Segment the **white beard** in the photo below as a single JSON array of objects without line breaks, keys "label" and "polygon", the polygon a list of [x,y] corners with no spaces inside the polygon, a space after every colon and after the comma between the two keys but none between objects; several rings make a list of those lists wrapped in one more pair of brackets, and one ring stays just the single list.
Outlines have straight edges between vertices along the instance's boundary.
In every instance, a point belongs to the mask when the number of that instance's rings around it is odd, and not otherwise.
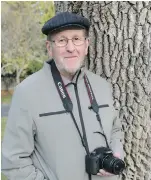
[{"label": "white beard", "polygon": [[80,60],[76,62],[74,67],[70,68],[72,67],[69,67],[67,63],[64,63],[64,61],[62,58],[60,64],[55,63],[57,64],[56,65],[59,71],[64,71],[70,74],[75,74],[77,70],[78,70],[82,67],[83,63],[83,60]]}]

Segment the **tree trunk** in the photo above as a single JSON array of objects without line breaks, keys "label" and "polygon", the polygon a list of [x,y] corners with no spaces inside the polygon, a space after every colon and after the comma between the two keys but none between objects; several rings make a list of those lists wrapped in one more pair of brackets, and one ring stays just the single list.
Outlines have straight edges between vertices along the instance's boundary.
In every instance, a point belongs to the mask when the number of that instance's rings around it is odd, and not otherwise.
[{"label": "tree trunk", "polygon": [[125,161],[127,165],[127,169],[125,173],[123,173],[122,180],[151,180],[151,2],[121,2],[109,1],[105,2],[91,1],[56,1],[55,3],[57,12],[67,11],[81,14],[89,19],[91,23],[90,34],[90,42],[91,42],[88,55],[86,62],[86,67],[91,71],[107,79],[107,81],[111,82],[113,87],[113,95],[115,108],[119,111],[119,115],[122,121],[125,136],[124,141]]}]

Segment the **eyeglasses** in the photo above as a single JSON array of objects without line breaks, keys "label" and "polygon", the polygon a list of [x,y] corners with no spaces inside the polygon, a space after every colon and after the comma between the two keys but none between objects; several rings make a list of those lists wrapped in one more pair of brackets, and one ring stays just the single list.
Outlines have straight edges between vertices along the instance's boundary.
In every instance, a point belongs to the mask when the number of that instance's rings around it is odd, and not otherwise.
[{"label": "eyeglasses", "polygon": [[68,43],[69,40],[73,40],[72,41],[75,46],[78,46],[83,45],[86,39],[86,37],[75,37],[71,39],[66,38],[62,38],[54,40],[51,41],[54,42],[57,47],[65,47]]}]

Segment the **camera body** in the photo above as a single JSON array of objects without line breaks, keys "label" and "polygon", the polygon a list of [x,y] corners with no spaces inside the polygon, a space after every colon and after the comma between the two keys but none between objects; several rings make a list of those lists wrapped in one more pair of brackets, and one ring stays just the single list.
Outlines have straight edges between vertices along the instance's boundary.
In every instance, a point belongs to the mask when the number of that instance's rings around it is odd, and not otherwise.
[{"label": "camera body", "polygon": [[99,171],[101,169],[107,170],[106,171],[111,173],[117,175],[121,174],[122,172],[125,168],[125,162],[120,159],[113,156],[113,154],[112,150],[106,147],[98,147],[100,148],[96,148],[92,153],[91,151],[90,155],[86,155],[85,160],[86,168],[86,172],[89,174],[96,175]]}]

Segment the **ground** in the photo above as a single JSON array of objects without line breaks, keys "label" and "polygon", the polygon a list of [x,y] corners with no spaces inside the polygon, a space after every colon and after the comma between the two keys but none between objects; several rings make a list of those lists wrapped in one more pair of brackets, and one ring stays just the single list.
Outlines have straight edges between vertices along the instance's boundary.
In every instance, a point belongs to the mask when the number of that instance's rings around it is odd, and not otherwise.
[{"label": "ground", "polygon": [[[3,117],[2,119],[1,117],[1,139],[3,139],[4,132],[6,123],[7,117]],[[7,179],[2,173],[1,176],[1,180],[7,180]]]},{"label": "ground", "polygon": [[[13,91],[1,91],[1,104],[10,104],[12,96]],[[4,132],[6,123],[7,117],[2,117],[1,120],[1,140],[3,140]],[[1,176],[1,180],[7,180],[7,179],[2,173]]]},{"label": "ground", "polygon": [[13,92],[12,90],[10,91],[1,91],[1,104],[9,104],[11,100]]}]

